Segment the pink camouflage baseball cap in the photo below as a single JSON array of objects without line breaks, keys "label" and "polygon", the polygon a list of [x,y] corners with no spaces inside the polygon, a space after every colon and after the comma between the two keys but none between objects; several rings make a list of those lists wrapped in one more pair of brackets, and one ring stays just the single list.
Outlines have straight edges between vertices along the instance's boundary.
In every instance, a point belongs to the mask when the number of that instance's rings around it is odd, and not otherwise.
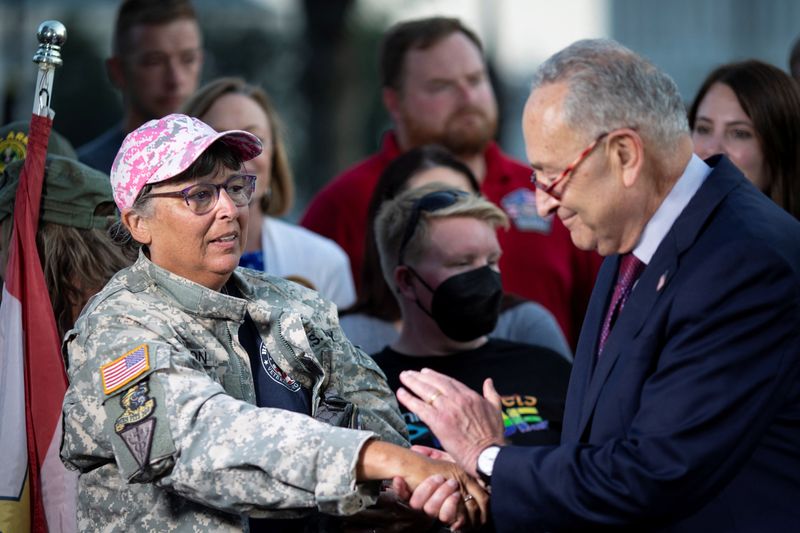
[{"label": "pink camouflage baseball cap", "polygon": [[121,211],[132,206],[140,191],[148,184],[153,184],[173,178],[190,167],[194,162],[212,143],[219,140],[227,145],[245,161],[253,159],[262,152],[262,143],[254,134],[240,130],[218,132],[198,119],[180,114],[171,114],[160,119],[149,121],[126,136],[117,154],[111,169],[110,177],[114,200]]}]

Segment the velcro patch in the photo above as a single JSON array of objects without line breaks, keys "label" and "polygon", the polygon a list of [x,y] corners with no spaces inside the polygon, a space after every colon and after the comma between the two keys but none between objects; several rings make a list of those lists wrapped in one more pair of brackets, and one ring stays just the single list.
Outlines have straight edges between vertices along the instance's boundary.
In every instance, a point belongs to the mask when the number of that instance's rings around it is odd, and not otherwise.
[{"label": "velcro patch", "polygon": [[104,393],[110,394],[129,383],[134,379],[150,369],[150,363],[149,359],[148,348],[146,344],[142,344],[113,361],[102,366],[100,370]]},{"label": "velcro patch", "polygon": [[155,418],[150,418],[156,407],[156,400],[148,396],[149,391],[146,382],[141,382],[127,391],[120,399],[120,405],[123,410],[122,414],[116,419],[114,427],[115,431],[123,440],[141,469],[148,463],[154,434]]}]

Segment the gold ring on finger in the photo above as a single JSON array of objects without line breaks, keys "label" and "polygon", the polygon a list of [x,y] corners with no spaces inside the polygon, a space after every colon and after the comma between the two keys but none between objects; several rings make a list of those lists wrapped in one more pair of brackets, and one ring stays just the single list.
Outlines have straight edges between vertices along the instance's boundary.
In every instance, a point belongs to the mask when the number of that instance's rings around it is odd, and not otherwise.
[{"label": "gold ring on finger", "polygon": [[444,393],[438,390],[432,394],[429,398],[426,403],[431,406],[435,400]]}]

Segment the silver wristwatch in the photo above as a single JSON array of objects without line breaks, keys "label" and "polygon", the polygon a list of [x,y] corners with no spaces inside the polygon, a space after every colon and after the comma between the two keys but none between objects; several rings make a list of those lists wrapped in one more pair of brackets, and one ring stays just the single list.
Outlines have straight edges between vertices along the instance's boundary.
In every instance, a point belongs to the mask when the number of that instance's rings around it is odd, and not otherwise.
[{"label": "silver wristwatch", "polygon": [[495,461],[500,450],[500,446],[494,445],[486,448],[479,454],[477,462],[477,472],[486,485],[490,485],[492,473]]}]

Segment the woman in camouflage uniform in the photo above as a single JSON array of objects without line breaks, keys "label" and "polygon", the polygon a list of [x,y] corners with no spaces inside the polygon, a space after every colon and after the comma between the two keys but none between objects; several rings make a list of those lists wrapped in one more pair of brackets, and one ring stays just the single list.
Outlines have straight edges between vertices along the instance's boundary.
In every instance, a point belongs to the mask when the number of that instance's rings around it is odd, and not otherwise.
[{"label": "woman in camouflage uniform", "polygon": [[[271,518],[267,524],[250,521],[251,528],[291,532],[308,526],[308,522],[279,520],[307,516],[312,509],[330,515],[353,515],[375,501],[377,484],[365,482],[402,476],[407,484],[396,481],[398,489],[413,489],[434,473],[455,480],[440,496],[448,499],[439,519],[457,526],[485,517],[487,499],[479,487],[454,464],[434,461],[406,449],[404,425],[383,375],[370,358],[352,346],[339,329],[335,306],[299,285],[258,272],[235,268],[244,247],[254,176],[247,175],[243,164],[261,152],[259,139],[241,130],[218,133],[198,120],[179,114],[145,123],[125,139],[112,168],[111,181],[125,234],[142,246],[135,265],[119,272],[88,305],[65,340],[70,384],[64,403],[63,461],[81,471],[78,516],[80,531],[152,530],[157,531],[241,531],[250,518]],[[355,430],[320,422],[324,410]]]}]

